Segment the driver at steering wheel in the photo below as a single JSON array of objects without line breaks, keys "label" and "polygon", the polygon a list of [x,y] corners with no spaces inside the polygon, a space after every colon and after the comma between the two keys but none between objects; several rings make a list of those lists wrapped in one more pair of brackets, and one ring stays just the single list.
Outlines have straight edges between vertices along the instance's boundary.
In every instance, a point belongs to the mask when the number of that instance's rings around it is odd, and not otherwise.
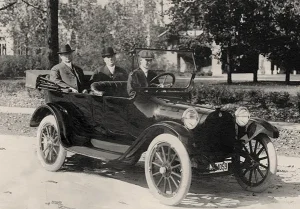
[{"label": "driver at steering wheel", "polygon": [[134,88],[148,87],[150,85],[150,81],[151,81],[151,85],[154,85],[159,86],[160,83],[158,79],[154,79],[157,75],[154,71],[150,70],[149,70],[151,65],[154,58],[154,55],[151,51],[143,50],[139,52],[139,68],[134,70],[129,76],[128,78],[127,91],[130,96]]}]

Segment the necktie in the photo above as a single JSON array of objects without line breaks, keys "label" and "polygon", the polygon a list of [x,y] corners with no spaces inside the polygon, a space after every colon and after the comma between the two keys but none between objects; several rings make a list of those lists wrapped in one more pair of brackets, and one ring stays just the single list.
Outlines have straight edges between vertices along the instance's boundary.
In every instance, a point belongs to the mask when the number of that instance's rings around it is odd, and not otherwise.
[{"label": "necktie", "polygon": [[80,83],[80,81],[78,75],[76,71],[73,67],[73,65],[71,69],[71,70],[73,74],[74,74],[76,78],[78,83]]}]

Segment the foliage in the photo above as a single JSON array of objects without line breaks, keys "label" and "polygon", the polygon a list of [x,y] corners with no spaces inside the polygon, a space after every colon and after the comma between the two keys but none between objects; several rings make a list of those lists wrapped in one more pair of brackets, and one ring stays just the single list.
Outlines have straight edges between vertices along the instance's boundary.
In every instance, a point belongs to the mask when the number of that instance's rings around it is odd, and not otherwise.
[{"label": "foliage", "polygon": [[[280,67],[286,69],[287,75],[293,69],[300,64],[298,58],[300,55],[300,35],[300,19],[299,17],[300,5],[298,0],[246,0],[242,1],[238,0],[227,0],[223,1],[213,0],[201,0],[191,3],[183,2],[179,0],[171,0],[175,4],[170,10],[170,14],[173,15],[173,21],[170,25],[174,33],[191,28],[197,28],[202,30],[207,39],[201,39],[209,43],[214,41],[221,46],[221,50],[230,52],[235,46],[235,55],[241,55],[248,56],[252,54],[262,54],[273,60]],[[233,51],[228,59],[233,63],[229,63],[226,56],[221,56],[221,61],[228,64],[232,71],[233,66],[240,62],[240,56],[232,56]],[[286,80],[289,81],[288,75]],[[196,18],[189,18],[194,16]]]},{"label": "foliage", "polygon": [[147,26],[147,21],[151,20],[154,7],[152,0],[146,0],[145,2],[147,10],[138,9],[134,3],[137,2],[132,0],[127,1],[126,5],[120,4],[120,1],[116,0],[110,1],[107,6],[103,8],[99,5],[92,4],[92,2],[86,0],[84,1],[74,0],[72,4],[62,4],[61,7],[60,14],[63,26],[68,29],[67,33],[61,33],[60,39],[66,42],[71,42],[72,46],[76,46],[77,50],[76,59],[77,63],[86,70],[94,70],[103,64],[103,61],[101,57],[101,50],[106,46],[112,46],[118,54],[118,63],[128,69],[130,64],[125,61],[124,57],[128,57],[128,52],[133,46],[138,47],[142,47],[147,45],[147,40],[151,42],[151,46],[161,46],[161,40],[157,38],[158,34],[161,33],[162,29],[159,25],[153,23]]},{"label": "foliage", "polygon": [[198,97],[197,101],[201,104],[208,104],[220,106],[224,109],[233,112],[240,106],[244,106],[248,108],[252,116],[260,117],[261,118],[272,121],[300,122],[300,92],[297,96],[293,96],[286,92],[266,92],[259,90],[243,90],[231,89],[227,86],[221,85],[203,85],[198,87],[197,91],[198,93]]},{"label": "foliage", "polygon": [[45,61],[46,60],[44,56],[40,55],[33,56],[27,55],[28,56],[24,55],[14,56],[9,55],[5,56],[1,56],[0,63],[0,78],[13,78],[21,76],[25,76],[25,71],[31,69],[44,69],[47,64]]}]

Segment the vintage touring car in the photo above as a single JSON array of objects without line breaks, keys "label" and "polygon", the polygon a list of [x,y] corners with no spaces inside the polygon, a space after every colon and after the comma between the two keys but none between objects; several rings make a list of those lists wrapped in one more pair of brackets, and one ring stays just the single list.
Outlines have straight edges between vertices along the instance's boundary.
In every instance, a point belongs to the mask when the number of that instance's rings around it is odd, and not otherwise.
[{"label": "vintage touring car", "polygon": [[[50,171],[56,171],[60,169],[65,161],[67,151],[94,158],[110,163],[119,163],[127,166],[131,166],[138,162],[141,156],[145,151],[145,173],[150,192],[164,204],[171,205],[177,205],[184,199],[190,188],[192,173],[207,175],[218,173],[223,174],[234,174],[241,187],[251,192],[262,192],[268,188],[277,170],[277,156],[271,138],[277,138],[279,134],[278,129],[262,119],[250,117],[249,111],[244,107],[240,107],[232,114],[221,107],[213,108],[212,106],[195,104],[193,100],[195,87],[194,82],[196,69],[195,60],[193,51],[143,49],[149,50],[155,55],[150,69],[157,73],[157,78],[161,85],[134,89],[134,94],[127,94],[127,81],[106,81],[98,82],[97,88],[92,88],[86,93],[71,93],[49,80],[43,71],[27,71],[27,85],[44,91],[46,104],[37,108],[33,114],[30,123],[30,127],[38,127],[37,136],[38,145],[37,150],[38,157],[43,167]],[[139,61],[134,52],[131,62],[135,69]],[[136,53],[142,49],[135,49]]]}]

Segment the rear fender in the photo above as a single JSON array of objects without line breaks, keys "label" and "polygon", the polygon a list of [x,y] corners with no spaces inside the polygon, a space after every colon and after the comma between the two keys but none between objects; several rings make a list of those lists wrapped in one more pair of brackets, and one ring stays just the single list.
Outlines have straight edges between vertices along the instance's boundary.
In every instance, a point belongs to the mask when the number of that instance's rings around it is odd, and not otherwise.
[{"label": "rear fender", "polygon": [[59,105],[51,103],[48,103],[48,104],[38,107],[33,114],[30,121],[30,127],[38,127],[43,118],[47,116],[48,115],[53,115],[55,118],[58,125],[58,133],[60,137],[61,142],[64,147],[68,147],[72,145],[71,141],[68,139],[70,133],[69,128],[70,124],[68,118],[68,114],[67,110]]},{"label": "rear fender", "polygon": [[279,133],[278,128],[272,125],[268,122],[262,119],[258,118],[251,118],[246,127],[246,134],[240,139],[246,142],[248,142],[260,134],[264,134],[272,138],[277,138],[279,137]]},{"label": "rear fender", "polygon": [[160,122],[153,125],[149,127],[141,133],[134,143],[130,148],[124,155],[124,158],[129,157],[139,152],[140,154],[147,150],[148,147],[154,138],[159,135],[164,133],[168,133],[173,135],[177,137],[184,145],[189,153],[191,153],[193,149],[194,146],[193,139],[192,135],[190,131],[180,124],[175,122],[169,121],[163,121],[165,122]]}]

